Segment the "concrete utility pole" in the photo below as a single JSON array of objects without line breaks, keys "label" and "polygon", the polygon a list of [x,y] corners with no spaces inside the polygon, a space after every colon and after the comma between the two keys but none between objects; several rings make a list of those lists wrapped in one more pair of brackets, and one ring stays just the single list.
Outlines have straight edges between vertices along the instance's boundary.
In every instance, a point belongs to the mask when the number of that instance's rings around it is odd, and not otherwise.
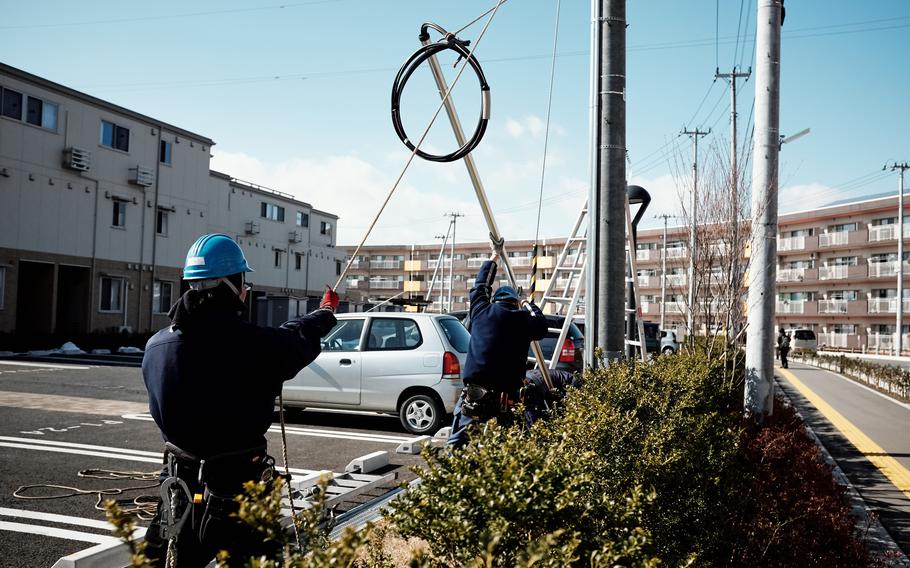
[{"label": "concrete utility pole", "polygon": [[451,218],[452,234],[450,245],[449,274],[449,287],[447,305],[448,303],[447,311],[453,311],[453,296],[454,274],[455,246],[455,231],[458,217],[463,217],[464,214],[456,212],[451,212],[444,215]]},{"label": "concrete utility pole", "polygon": [[903,230],[904,214],[904,202],[903,198],[904,194],[904,171],[910,167],[906,161],[902,163],[894,163],[891,168],[892,171],[899,171],[898,216],[897,249],[897,293],[896,322],[895,355],[900,356],[903,350],[902,332],[903,322],[903,247],[904,232]]},{"label": "concrete utility pole", "polygon": [[689,246],[688,288],[687,309],[687,334],[694,337],[695,331],[694,325],[695,297],[695,287],[694,283],[695,277],[697,214],[698,157],[698,136],[706,136],[712,130],[702,131],[698,129],[690,130],[683,128],[681,133],[689,136],[693,141],[693,182],[690,217],[691,215]]},{"label": "concrete utility pole", "polygon": [[661,266],[661,296],[660,319],[660,329],[665,330],[665,319],[666,311],[665,307],[666,299],[666,265],[667,231],[667,223],[669,218],[675,218],[674,215],[663,214],[655,217],[663,220],[664,224],[662,239]]},{"label": "concrete utility pole", "polygon": [[626,51],[626,0],[592,0],[592,90],[591,97],[592,177],[588,202],[589,209],[587,297],[585,303],[587,342],[586,360],[594,365],[593,348],[600,348],[607,360],[618,359],[622,354],[624,343],[624,318],[626,159],[626,113],[625,109]]},{"label": "concrete utility pole", "polygon": [[745,414],[759,420],[773,412],[773,382],[774,318],[776,291],[776,250],[778,226],[778,163],[780,144],[779,136],[781,27],[783,12],[783,0],[763,0],[757,4],[755,110],[755,135],[753,153],[752,252],[749,273],[747,333],[744,408]]},{"label": "concrete utility pole", "polygon": [[728,80],[731,90],[731,142],[730,165],[731,215],[730,239],[729,243],[731,251],[730,258],[730,272],[729,276],[730,290],[729,307],[726,322],[726,329],[727,337],[736,336],[737,330],[733,330],[733,309],[739,302],[740,293],[737,285],[740,281],[739,235],[740,231],[740,220],[738,184],[739,179],[738,166],[737,101],[737,79],[742,78],[747,80],[751,75],[751,68],[746,72],[737,72],[735,65],[730,73],[721,73],[716,68],[715,79],[722,78]]}]

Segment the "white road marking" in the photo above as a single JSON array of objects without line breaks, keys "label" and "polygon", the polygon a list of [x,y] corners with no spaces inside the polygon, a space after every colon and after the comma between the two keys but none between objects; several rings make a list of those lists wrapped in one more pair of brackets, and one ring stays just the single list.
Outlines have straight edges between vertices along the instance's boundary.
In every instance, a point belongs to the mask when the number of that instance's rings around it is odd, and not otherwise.
[{"label": "white road marking", "polygon": [[88,366],[74,365],[66,364],[66,365],[42,363],[38,362],[29,362],[0,360],[0,365],[5,365],[29,367],[35,367],[49,369],[83,370],[89,370],[93,367]]},{"label": "white road marking", "polygon": [[84,449],[138,455],[156,457],[161,460],[162,452],[155,452],[105,446],[95,445],[39,439],[24,438],[5,436],[0,436],[0,441],[24,443]]},{"label": "white road marking", "polygon": [[74,525],[110,531],[113,529],[113,525],[105,521],[43,512],[39,511],[33,511],[0,507],[0,516],[4,516],[46,521],[61,524],[65,524]]},{"label": "white road marking", "polygon": [[[0,436],[0,447],[5,447],[74,454],[144,462],[150,463],[163,464],[163,454],[159,452],[154,452],[85,444],[46,440],[36,440],[4,436]],[[300,475],[307,475],[318,474],[321,470],[311,470],[291,467],[289,472]],[[279,467],[280,471],[284,471],[284,467]]]},{"label": "white road marking", "polygon": [[[410,438],[398,436],[385,435],[354,432],[355,433],[348,433],[291,426],[286,426],[287,433],[293,435],[353,440],[358,441],[368,441],[384,443],[397,444],[409,440]],[[120,417],[127,419],[150,421],[154,419],[148,414],[125,414]],[[281,428],[277,425],[273,425],[268,431],[279,434]]]},{"label": "white road marking", "polygon": [[90,451],[82,449],[51,446],[46,446],[0,442],[0,447],[35,450],[99,457],[161,464],[162,458],[157,458],[145,457],[140,455],[109,453]]},{"label": "white road marking", "polygon": [[0,521],[0,531],[8,531],[39,535],[98,544],[110,544],[117,543],[118,539],[115,537],[82,532],[39,525],[33,525],[14,522]]}]

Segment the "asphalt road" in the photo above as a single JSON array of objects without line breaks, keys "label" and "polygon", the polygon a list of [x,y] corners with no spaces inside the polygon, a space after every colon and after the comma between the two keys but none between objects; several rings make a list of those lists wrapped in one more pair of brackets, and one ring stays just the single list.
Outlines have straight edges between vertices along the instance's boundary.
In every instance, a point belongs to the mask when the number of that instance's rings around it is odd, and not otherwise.
[{"label": "asphalt road", "polygon": [[877,514],[885,528],[905,553],[910,553],[910,430],[910,405],[897,402],[862,385],[831,372],[798,363],[790,363],[790,373],[778,371],[778,383],[798,408],[805,419],[859,493],[869,508]]},{"label": "asphalt road", "polygon": [[[154,494],[153,482],[137,480],[108,480],[79,477],[80,470],[93,469],[152,473],[158,470],[162,443],[156,427],[147,413],[147,399],[139,368],[16,362],[0,360],[0,567],[49,567],[60,557],[106,542],[110,538],[103,512],[95,509],[95,493],[40,500],[14,498],[13,493],[23,485],[48,484],[91,490],[118,488],[127,489],[118,498],[130,500],[137,496]],[[390,451],[391,465],[386,471],[395,471],[399,482],[414,477],[407,467],[419,462],[419,457],[394,453],[399,442],[412,437],[401,426],[397,417],[306,410],[288,414],[288,451],[290,466],[302,472],[325,470],[341,472],[353,458],[380,450]],[[37,487],[25,490],[27,495],[62,495],[73,491],[61,488]],[[280,461],[280,436],[276,431],[268,434],[270,451]]]}]

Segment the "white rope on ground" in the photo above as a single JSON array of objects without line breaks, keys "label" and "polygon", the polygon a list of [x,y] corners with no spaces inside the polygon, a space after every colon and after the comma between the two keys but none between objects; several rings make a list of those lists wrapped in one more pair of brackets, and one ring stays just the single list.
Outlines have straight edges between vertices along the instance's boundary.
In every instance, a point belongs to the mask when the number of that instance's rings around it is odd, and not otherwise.
[{"label": "white rope on ground", "polygon": [[499,9],[507,0],[497,0],[496,6],[487,11],[492,13],[471,48],[469,55],[462,64],[452,84],[447,90],[429,123],[419,140],[415,145],[407,161],[382,204],[379,210],[368,227],[362,239],[352,254],[347,264],[334,285],[333,290],[339,287],[384,210],[399,185],[417,153],[450,96],[485,34]]}]

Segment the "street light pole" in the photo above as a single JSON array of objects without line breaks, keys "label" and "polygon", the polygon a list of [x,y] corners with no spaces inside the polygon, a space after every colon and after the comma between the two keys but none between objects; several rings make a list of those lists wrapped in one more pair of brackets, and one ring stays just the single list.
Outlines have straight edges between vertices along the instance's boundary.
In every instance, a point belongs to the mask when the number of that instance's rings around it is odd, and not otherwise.
[{"label": "street light pole", "polygon": [[904,211],[904,171],[910,167],[907,162],[902,163],[894,163],[891,168],[892,171],[899,171],[898,216],[897,247],[897,293],[896,322],[895,355],[900,356],[903,350],[902,331],[903,323],[903,257],[904,249],[903,245],[904,233],[903,229]]}]

